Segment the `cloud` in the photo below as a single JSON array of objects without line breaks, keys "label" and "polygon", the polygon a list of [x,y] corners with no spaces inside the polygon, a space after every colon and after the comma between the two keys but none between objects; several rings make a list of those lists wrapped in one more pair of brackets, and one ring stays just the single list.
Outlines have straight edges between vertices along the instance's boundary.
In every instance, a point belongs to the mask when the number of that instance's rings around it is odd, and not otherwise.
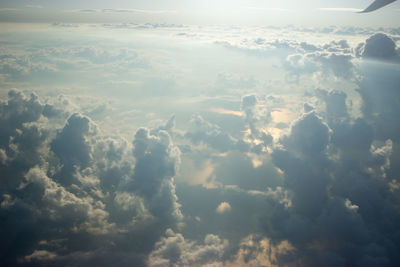
[{"label": "cloud", "polygon": [[[240,58],[257,55],[276,54],[276,70],[279,77],[258,67],[259,76],[229,74],[220,80],[235,89],[215,92],[215,80],[220,72],[216,65],[201,77],[209,82],[202,93],[176,94],[175,90],[166,92],[162,82],[152,85],[164,90],[164,95],[144,105],[141,97],[121,97],[106,85],[107,97],[94,96],[86,89],[76,88],[77,96],[57,96],[56,89],[39,91],[44,97],[12,90],[0,101],[0,219],[0,261],[8,266],[110,266],[247,266],[399,266],[398,250],[400,153],[398,120],[399,106],[399,69],[396,61],[356,59],[353,46],[372,30],[330,27],[323,29],[293,27],[286,30],[267,28],[272,34],[281,33],[283,38],[266,37],[264,29],[243,34],[244,28],[229,28],[224,36],[217,34],[222,28],[196,30],[192,27],[181,27],[179,31],[191,31],[209,42],[217,37],[240,49],[228,52],[230,56],[241,50],[258,50],[256,54],[240,54]],[[87,75],[111,67],[105,78],[135,75],[135,79],[149,70],[141,67],[118,76],[114,72],[126,68],[137,59],[154,51],[145,49],[118,49],[94,46],[90,42],[80,45],[39,50],[17,49],[3,52],[12,56],[4,63],[16,62],[23,67],[25,61],[17,62],[20,57],[36,58],[39,62],[57,62],[57,56],[72,64],[55,66],[65,75],[74,74],[74,66],[86,66]],[[175,87],[185,83],[185,77],[190,71],[169,64],[157,68],[157,72],[168,67]],[[322,76],[318,84],[288,83],[283,79],[286,73],[302,76],[307,80]],[[162,57],[176,63],[175,54],[163,49]],[[335,34],[338,38],[333,42],[330,37],[317,38],[322,32]],[[158,33],[165,25],[146,25]],[[306,42],[296,41],[296,34],[311,38]],[[343,39],[345,35],[354,32],[358,35]],[[261,57],[260,66],[270,61]],[[279,81],[266,81],[272,77]],[[140,26],[129,24],[132,29]]]},{"label": "cloud", "polygon": [[57,135],[51,144],[51,149],[56,155],[59,158],[62,165],[62,171],[60,179],[60,183],[67,185],[73,184],[73,181],[67,181],[72,178],[71,175],[75,170],[75,168],[84,169],[88,167],[92,158],[92,147],[89,141],[89,135],[94,136],[96,132],[95,126],[88,117],[83,116],[79,114],[73,114],[68,120],[64,128]]},{"label": "cloud", "polygon": [[245,115],[246,121],[249,125],[250,129],[253,134],[257,134],[257,130],[255,129],[254,122],[254,116],[257,114],[254,114],[254,109],[257,103],[257,99],[255,95],[247,95],[242,98],[241,108]]},{"label": "cloud", "polygon": [[173,178],[175,176],[176,170],[180,161],[180,151],[177,147],[173,145],[172,141],[168,133],[163,130],[159,130],[157,135],[151,135],[148,129],[142,128],[136,132],[134,142],[134,148],[133,153],[136,160],[132,181],[128,181],[128,190],[144,197],[144,199],[150,203],[149,208],[150,212],[158,214],[160,223],[168,225],[172,222],[172,226],[183,217],[177,197],[175,193],[175,186]]},{"label": "cloud", "polygon": [[358,12],[362,11],[362,9],[352,8],[331,8],[327,7],[329,8],[318,8],[319,10],[328,11],[347,12]]},{"label": "cloud", "polygon": [[292,124],[291,131],[290,135],[283,138],[281,141],[290,152],[297,153],[301,154],[303,156],[312,157],[317,156],[323,154],[328,144],[330,137],[330,130],[328,125],[320,118],[314,112],[310,112],[305,114],[300,118]]},{"label": "cloud", "polygon": [[160,14],[171,13],[175,13],[179,11],[175,10],[168,10],[146,9],[148,10],[144,9],[102,9],[101,12],[106,13],[112,12],[113,13],[136,13],[155,14]]},{"label": "cloud", "polygon": [[208,121],[204,120],[202,116],[198,115],[193,115],[191,120],[193,128],[188,131],[184,136],[188,138],[195,144],[204,143],[210,146],[211,148],[216,149],[222,152],[225,152],[229,150],[235,149],[237,145],[237,140],[228,134],[221,131],[219,126],[208,122]]},{"label": "cloud", "polygon": [[33,264],[50,264],[56,266],[68,265],[78,261],[82,264],[91,264],[100,259],[106,259],[98,265],[107,265],[110,259],[121,257],[130,261],[118,260],[122,266],[135,262],[139,265],[143,265],[147,255],[168,227],[178,229],[178,224],[183,218],[175,191],[174,177],[180,161],[180,153],[165,130],[150,130],[142,128],[137,131],[132,146],[120,139],[103,136],[94,122],[87,117],[77,113],[70,115],[62,129],[54,128],[54,116],[64,116],[64,112],[54,113],[51,120],[46,118],[45,106],[33,93],[30,98],[17,91],[10,91],[8,100],[0,103],[1,113],[1,123],[5,126],[1,140],[2,160],[0,164],[0,170],[2,177],[2,186],[0,191],[1,217],[8,219],[1,222],[1,235],[6,238],[0,244],[2,252],[0,256],[1,261],[9,265],[15,265],[19,263]]},{"label": "cloud", "polygon": [[259,104],[256,95],[247,95],[242,97],[241,109],[244,114],[244,120],[249,128],[249,133],[247,137],[251,139],[256,143],[251,150],[256,153],[266,149],[266,147],[272,144],[273,140],[273,136],[261,127],[269,124],[271,120],[271,113],[266,107]]},{"label": "cloud", "polygon": [[88,13],[93,13],[98,11],[95,9],[82,9],[78,11],[81,11],[79,12]]},{"label": "cloud", "polygon": [[27,123],[35,121],[39,119],[41,115],[43,107],[38,100],[38,96],[32,93],[29,98],[20,92],[15,90],[11,90],[8,94],[8,98],[9,98],[7,102],[2,102],[0,107],[1,115],[1,121],[0,121],[2,130],[1,132],[0,139],[1,145],[4,146],[9,142],[9,138],[17,133],[16,130],[24,127],[23,123]]},{"label": "cloud", "polygon": [[242,189],[251,190],[264,190],[269,187],[274,188],[282,184],[282,178],[276,167],[272,164],[269,156],[264,154],[266,152],[260,152],[253,154],[244,153],[240,151],[231,151],[223,157],[214,160],[214,168],[213,173],[215,176],[215,182],[224,185],[235,185]]},{"label": "cloud", "polygon": [[[393,230],[385,228],[379,218],[385,217],[385,223],[396,223],[399,218],[398,213],[390,211],[399,204],[391,201],[390,187],[386,178],[388,174],[390,158],[393,150],[392,141],[388,140],[377,148],[373,143],[374,137],[373,126],[361,118],[352,121],[346,111],[346,95],[342,92],[320,92],[326,105],[321,117],[313,111],[306,113],[292,124],[290,134],[280,139],[280,145],[276,146],[272,154],[272,160],[284,173],[284,195],[271,193],[270,207],[273,211],[264,217],[266,236],[277,242],[287,241],[295,249],[291,257],[277,257],[278,265],[291,264],[302,266],[344,266],[349,263],[356,266],[371,265],[391,265],[397,261],[389,246],[378,240]],[[348,254],[341,251],[342,246],[352,251]],[[306,244],[314,244],[308,249]]]},{"label": "cloud", "polygon": [[257,235],[249,235],[240,242],[240,247],[237,253],[233,259],[228,261],[224,266],[269,266],[274,267],[279,266],[279,259],[286,257],[290,258],[295,250],[296,249],[287,242],[288,241],[283,241],[278,244],[274,244],[273,240]]},{"label": "cloud", "polygon": [[277,8],[266,8],[258,7],[254,7],[248,6],[250,7],[243,7],[243,8],[251,10],[262,11],[277,11],[290,12],[295,11],[291,9]]},{"label": "cloud", "polygon": [[[344,53],[343,50],[348,50],[345,48],[338,52],[318,52],[302,54],[295,54],[289,55],[286,59],[285,66],[293,75],[297,75],[311,73],[320,73],[325,76],[329,75],[333,75],[336,77],[346,79],[350,79],[354,78],[354,67],[351,61],[353,58],[352,54]],[[332,51],[336,51],[327,44],[326,49]]]},{"label": "cloud", "polygon": [[396,115],[399,110],[399,106],[397,102],[399,98],[398,89],[397,91],[399,80],[399,71],[395,64],[388,62],[381,62],[377,64],[369,64],[366,61],[361,70],[361,73],[364,78],[360,81],[358,91],[362,99],[362,111],[366,119],[372,124],[378,139],[383,140],[389,139],[398,140],[398,135],[399,129],[398,125],[395,121]]},{"label": "cloud", "polygon": [[395,42],[388,36],[382,33],[378,33],[373,35],[366,40],[364,45],[360,46],[358,49],[360,55],[365,58],[389,59],[396,57],[397,55]]},{"label": "cloud", "polygon": [[56,254],[49,252],[45,250],[35,250],[32,254],[24,257],[24,261],[28,262],[37,261],[48,261],[56,258],[57,256]]},{"label": "cloud", "polygon": [[218,266],[222,264],[223,255],[228,246],[227,240],[221,240],[218,236],[210,234],[205,236],[203,244],[199,244],[195,242],[186,240],[184,238],[181,234],[174,233],[170,228],[166,232],[166,237],[164,237],[155,245],[155,249],[151,254],[149,258],[149,266]]},{"label": "cloud", "polygon": [[232,209],[230,204],[227,202],[221,202],[218,206],[216,210],[217,213],[221,214],[229,212]]}]

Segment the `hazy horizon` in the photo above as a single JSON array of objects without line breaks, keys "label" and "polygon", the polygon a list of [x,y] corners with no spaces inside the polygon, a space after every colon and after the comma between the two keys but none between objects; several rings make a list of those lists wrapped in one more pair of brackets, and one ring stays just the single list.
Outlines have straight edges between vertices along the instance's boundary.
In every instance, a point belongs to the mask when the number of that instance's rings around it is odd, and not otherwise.
[{"label": "hazy horizon", "polygon": [[1,1],[0,6],[1,22],[35,22],[50,23],[54,22],[75,23],[143,23],[147,22],[156,23],[165,23],[207,25],[238,25],[249,26],[272,25],[279,26],[291,24],[320,27],[333,25],[371,27],[399,27],[399,22],[398,18],[400,10],[399,2],[395,2],[377,11],[366,14],[357,14],[356,12],[362,10],[373,2],[369,0],[337,1],[330,0],[324,1],[309,0],[299,2],[294,0],[280,1],[243,1],[239,0],[231,1],[222,0],[214,1],[197,1],[193,0],[187,1],[172,0],[154,1],[128,1],[118,0],[111,3],[107,1],[71,1],[22,0],[18,1]]}]

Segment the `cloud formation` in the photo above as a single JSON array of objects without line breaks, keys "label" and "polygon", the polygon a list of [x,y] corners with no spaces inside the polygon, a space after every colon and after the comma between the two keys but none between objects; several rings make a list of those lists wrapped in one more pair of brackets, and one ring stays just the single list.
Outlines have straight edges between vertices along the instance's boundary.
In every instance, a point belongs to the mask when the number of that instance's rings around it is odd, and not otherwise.
[{"label": "cloud formation", "polygon": [[228,212],[232,209],[230,204],[227,202],[221,202],[218,206],[216,210],[217,213],[222,214]]},{"label": "cloud formation", "polygon": [[369,58],[387,59],[391,59],[397,55],[395,42],[388,36],[382,33],[377,33],[368,38],[365,42],[365,44],[359,47],[359,52],[362,57]]},{"label": "cloud formation", "polygon": [[[357,48],[348,40],[308,43],[290,40],[267,40],[259,38],[249,38],[235,47],[234,53],[259,49],[256,55],[276,51],[281,74],[309,77],[322,76],[320,88],[314,84],[304,90],[301,79],[298,83],[263,83],[250,79],[225,81],[228,87],[235,87],[235,92],[224,90],[217,94],[214,89],[178,108],[175,116],[170,117],[170,111],[188,98],[171,91],[171,96],[161,95],[158,104],[142,110],[144,125],[129,117],[140,109],[139,102],[128,99],[130,109],[120,117],[109,112],[121,103],[101,102],[80,95],[75,101],[93,101],[89,106],[74,105],[70,97],[49,95],[43,97],[11,89],[0,103],[0,236],[0,262],[8,266],[110,266],[376,266],[396,266],[400,264],[398,231],[400,201],[399,194],[400,160],[398,115],[399,111],[399,68],[396,59],[396,43],[385,34],[373,35]],[[127,59],[136,60],[136,54],[132,50],[113,52],[86,47],[52,51],[61,54],[66,50],[91,68],[115,66]],[[104,114],[121,127],[130,127],[129,139],[124,138],[118,129],[104,130],[108,122],[101,119]],[[277,93],[267,91],[270,85],[278,87]],[[211,81],[225,82],[214,75]],[[362,29],[345,29],[348,34]],[[296,29],[304,35],[308,29]]]},{"label": "cloud formation", "polygon": [[223,256],[228,244],[227,240],[221,240],[218,236],[210,234],[204,238],[203,245],[192,241],[188,241],[180,234],[174,233],[170,228],[166,232],[166,236],[156,243],[154,251],[150,254],[149,261],[149,266],[218,266],[222,265]]},{"label": "cloud formation", "polygon": [[[374,265],[389,266],[395,264],[399,259],[391,252],[393,246],[379,240],[390,240],[391,245],[397,244],[388,232],[395,231],[394,228],[386,228],[387,223],[395,226],[400,216],[395,210],[399,203],[389,201],[393,197],[387,177],[387,171],[390,167],[390,160],[393,144],[390,139],[383,144],[377,146],[373,144],[374,136],[370,125],[361,119],[352,122],[348,120],[332,121],[329,124],[312,112],[305,114],[292,125],[290,133],[280,141],[282,146],[274,150],[272,157],[275,164],[285,172],[285,188],[288,192],[289,199],[272,200],[273,214],[266,215],[265,228],[268,237],[282,241],[286,240],[298,250],[295,262],[290,259],[291,264],[310,266],[344,266],[350,264],[356,266]],[[335,104],[326,97],[327,104],[325,112],[328,118],[340,118],[336,108],[343,104],[343,98]],[[341,251],[344,246],[348,254]],[[387,214],[388,209],[394,211]],[[287,262],[284,258],[281,263]],[[328,93],[332,96],[336,93]]]},{"label": "cloud formation", "polygon": [[[1,136],[2,161],[0,167],[2,175],[1,204],[1,233],[5,238],[1,245],[1,262],[10,265],[20,263],[62,265],[75,263],[108,265],[113,259],[117,259],[121,266],[135,262],[139,265],[144,264],[147,255],[167,228],[177,228],[182,216],[175,192],[173,177],[179,161],[180,154],[178,149],[174,146],[168,133],[162,130],[156,130],[152,135],[148,129],[142,128],[136,132],[132,149],[124,140],[110,139],[102,136],[94,122],[87,117],[79,114],[71,114],[62,129],[54,130],[51,126],[41,122],[49,122],[44,113],[44,106],[34,94],[29,98],[17,91],[10,91],[8,100],[1,103],[2,124],[6,127]],[[122,258],[113,252],[125,254]],[[97,261],[103,258],[108,259],[101,263]]]}]

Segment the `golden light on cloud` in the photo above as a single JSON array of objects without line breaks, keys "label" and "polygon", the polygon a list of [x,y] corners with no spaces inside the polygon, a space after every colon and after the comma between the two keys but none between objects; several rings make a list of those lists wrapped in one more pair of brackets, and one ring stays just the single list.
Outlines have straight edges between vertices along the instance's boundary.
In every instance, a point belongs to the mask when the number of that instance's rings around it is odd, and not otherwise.
[{"label": "golden light on cloud", "polygon": [[270,239],[266,238],[261,239],[255,235],[250,235],[243,239],[240,245],[240,248],[234,260],[224,265],[228,267],[251,266],[268,266],[275,267],[279,266],[279,258],[283,256],[288,255],[296,250],[292,244],[288,241],[284,240],[279,243],[274,244]]},{"label": "golden light on cloud", "polygon": [[273,111],[272,110],[271,115],[274,123],[284,123],[288,124],[293,121],[296,117],[296,113],[295,115],[291,110],[287,109],[281,109]]},{"label": "golden light on cloud", "polygon": [[278,140],[281,135],[283,132],[283,130],[275,127],[272,127],[268,129],[269,134],[273,137],[274,140]]},{"label": "golden light on cloud", "polygon": [[190,185],[201,185],[205,188],[209,188],[209,189],[217,187],[215,183],[215,177],[213,176],[214,168],[210,160],[205,161],[204,163],[199,166],[197,166],[193,160],[187,159],[183,159],[183,160],[179,175],[176,178],[177,181],[186,183]]},{"label": "golden light on cloud", "polygon": [[257,168],[263,165],[263,164],[262,160],[255,158],[252,159],[252,164],[254,168]]},{"label": "golden light on cloud", "polygon": [[243,112],[239,111],[223,109],[224,108],[214,108],[210,109],[210,111],[215,113],[227,115],[231,115],[241,117],[243,116]]},{"label": "golden light on cloud", "polygon": [[217,213],[222,214],[229,212],[232,209],[230,204],[227,202],[223,202],[217,207],[216,211]]}]

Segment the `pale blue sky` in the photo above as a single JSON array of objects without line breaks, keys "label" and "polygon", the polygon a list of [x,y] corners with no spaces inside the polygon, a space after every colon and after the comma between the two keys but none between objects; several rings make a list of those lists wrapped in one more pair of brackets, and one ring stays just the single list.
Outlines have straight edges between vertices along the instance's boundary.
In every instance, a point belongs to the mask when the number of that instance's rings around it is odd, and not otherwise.
[{"label": "pale blue sky", "polygon": [[251,6],[267,8],[301,8],[324,7],[345,7],[362,8],[370,4],[371,0],[354,0],[350,1],[342,0],[310,0],[300,1],[292,0],[278,1],[252,0],[248,1],[242,0],[219,0],[215,1],[207,0],[202,1],[194,0],[189,0],[185,1],[181,0],[150,0],[152,1],[136,0],[132,1],[126,0],[119,0],[115,1],[103,0],[100,1],[90,0],[81,1],[77,0],[66,1],[42,0],[4,0],[6,1],[1,1],[0,6],[5,7],[24,7],[27,5],[39,5],[45,7],[68,8],[108,8],[112,7],[129,8],[150,8],[154,9],[161,8],[169,8],[200,7],[198,6],[206,7],[215,6],[232,7]]},{"label": "pale blue sky", "polygon": [[[368,6],[373,0],[353,0],[349,1],[339,0],[314,0],[298,1],[294,0],[278,1],[267,1],[253,0],[249,1],[239,0],[221,0],[217,1],[207,0],[202,1],[192,0],[185,1],[181,0],[160,0],[146,1],[140,0],[130,1],[126,0],[108,1],[96,1],[92,0],[80,1],[75,0],[67,1],[34,0],[0,1],[1,21],[48,22],[58,21],[63,22],[157,22],[195,24],[245,24],[249,25],[268,24],[296,24],[321,26],[330,25],[349,25],[378,27],[383,26],[400,26],[399,18],[400,11],[398,1],[376,12],[369,14],[355,14],[356,9],[361,10]],[[103,9],[125,10],[130,12],[103,12]]]}]

